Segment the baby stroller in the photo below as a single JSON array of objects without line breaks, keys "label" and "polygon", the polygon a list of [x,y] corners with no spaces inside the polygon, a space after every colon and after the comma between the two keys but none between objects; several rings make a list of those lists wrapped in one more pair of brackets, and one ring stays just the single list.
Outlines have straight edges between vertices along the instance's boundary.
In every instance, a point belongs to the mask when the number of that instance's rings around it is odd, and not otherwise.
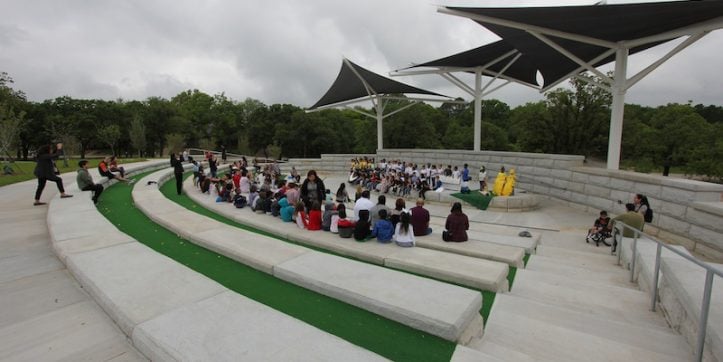
[{"label": "baby stroller", "polygon": [[588,235],[586,237],[586,243],[594,242],[597,247],[601,243],[607,246],[611,246],[612,245],[605,240],[612,237],[610,230],[606,228],[598,230],[593,229],[589,231]]}]

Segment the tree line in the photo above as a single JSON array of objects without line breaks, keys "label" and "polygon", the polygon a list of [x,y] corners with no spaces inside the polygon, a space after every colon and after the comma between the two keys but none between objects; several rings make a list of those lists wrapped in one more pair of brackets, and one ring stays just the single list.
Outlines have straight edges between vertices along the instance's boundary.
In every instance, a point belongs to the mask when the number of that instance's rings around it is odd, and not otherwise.
[{"label": "tree line", "polygon": [[[76,99],[64,96],[39,102],[28,101],[22,91],[13,89],[13,79],[6,73],[0,73],[0,145],[4,157],[29,159],[37,146],[51,142],[64,142],[67,149],[83,157],[92,150],[124,156],[136,155],[145,157],[162,156],[165,152],[190,147],[217,149],[224,145],[230,152],[271,157],[317,157],[324,153],[373,153],[376,148],[376,120],[349,109],[334,109],[307,113],[304,108],[289,104],[266,104],[256,99],[234,100],[223,94],[210,95],[198,90],[187,90],[171,98],[151,97],[144,100],[124,100]],[[571,89],[556,89],[545,94],[545,99],[512,108],[501,100],[489,99],[482,102],[482,149],[489,150],[575,154],[602,159],[606,158],[611,96],[601,89],[581,80],[571,80]],[[622,165],[635,167],[638,171],[651,171],[667,165],[691,174],[704,175],[720,181],[723,173],[723,106],[688,103],[654,107],[626,104],[623,136]],[[384,119],[384,146],[391,148],[473,149],[473,108],[472,104],[444,103],[438,106],[420,103]],[[410,101],[398,100],[390,103],[384,110],[388,113],[408,105]],[[373,113],[371,109],[360,107],[364,112]]]}]

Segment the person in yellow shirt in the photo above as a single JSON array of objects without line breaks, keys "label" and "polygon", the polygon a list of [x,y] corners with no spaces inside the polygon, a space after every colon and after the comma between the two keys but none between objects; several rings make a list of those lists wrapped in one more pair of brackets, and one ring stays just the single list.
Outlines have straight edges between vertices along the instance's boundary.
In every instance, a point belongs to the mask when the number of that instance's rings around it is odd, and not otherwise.
[{"label": "person in yellow shirt", "polygon": [[502,188],[502,196],[509,196],[514,194],[514,190],[516,179],[516,174],[514,169],[511,169],[509,174],[506,178],[505,182]]},{"label": "person in yellow shirt", "polygon": [[493,186],[493,193],[498,196],[502,195],[503,191],[503,188],[507,177],[505,173],[505,168],[501,167],[500,171],[497,175]]}]

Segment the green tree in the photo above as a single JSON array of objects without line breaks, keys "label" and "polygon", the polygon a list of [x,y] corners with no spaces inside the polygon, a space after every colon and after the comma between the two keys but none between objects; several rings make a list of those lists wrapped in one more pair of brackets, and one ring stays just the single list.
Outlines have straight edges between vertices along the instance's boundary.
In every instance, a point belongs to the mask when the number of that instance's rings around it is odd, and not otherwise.
[{"label": "green tree", "polygon": [[121,131],[119,125],[112,124],[98,129],[98,138],[104,143],[110,147],[112,155],[116,156],[116,145],[121,136]]},{"label": "green tree", "polygon": [[131,122],[129,130],[129,138],[133,148],[138,152],[138,156],[141,157],[143,156],[143,151],[147,148],[146,135],[146,128],[143,120],[140,116],[136,115]]},{"label": "green tree", "polygon": [[670,160],[672,166],[686,166],[695,159],[695,155],[707,154],[706,148],[714,147],[714,140],[710,138],[714,128],[689,105],[675,104],[670,104],[656,108],[651,121],[652,127],[657,131],[652,135],[655,152],[651,156],[654,163],[662,166],[666,159]]}]

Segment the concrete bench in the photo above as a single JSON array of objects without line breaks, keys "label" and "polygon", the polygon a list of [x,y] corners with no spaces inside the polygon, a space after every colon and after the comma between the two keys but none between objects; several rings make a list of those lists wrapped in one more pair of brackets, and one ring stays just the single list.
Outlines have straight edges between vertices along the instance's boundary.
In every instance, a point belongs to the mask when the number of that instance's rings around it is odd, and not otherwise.
[{"label": "concrete bench", "polygon": [[[469,240],[474,241],[508,247],[499,250],[510,252],[508,248],[523,249],[523,254],[534,254],[541,238],[541,234],[537,233],[531,233],[532,237],[522,237],[515,235],[506,235],[488,231],[483,229],[483,227],[475,223],[471,223],[470,228],[467,232]],[[430,219],[430,226],[436,230],[443,230],[446,218],[434,215]],[[440,240],[442,236],[437,234]],[[503,261],[498,259],[490,259],[494,260]]]},{"label": "concrete bench", "polygon": [[475,240],[471,240],[462,243],[450,242],[444,242],[436,235],[431,235],[416,238],[416,246],[424,248],[433,249],[463,255],[505,263],[513,267],[524,268],[524,264],[525,248],[514,247]]},{"label": "concrete bench", "polygon": [[[199,192],[188,192],[189,197],[206,208],[237,221],[242,224],[254,227],[282,238],[303,244],[321,248],[358,259],[396,268],[475,288],[497,292],[507,290],[506,276],[509,270],[508,265],[498,262],[433,250],[428,250],[424,253],[410,249],[400,248],[392,244],[379,244],[374,239],[364,243],[360,243],[347,239],[341,239],[338,235],[321,231],[317,232],[300,230],[292,223],[284,223],[279,219],[266,215],[253,213],[248,208],[239,210],[227,203],[216,203],[214,198]],[[192,184],[188,180],[185,187],[190,188]],[[457,265],[468,265],[470,268],[462,268]]]},{"label": "concrete bench", "polygon": [[[142,179],[133,191],[134,203],[171,230],[203,246],[222,253],[236,260],[292,283],[348,303],[412,327],[455,342],[466,343],[482,334],[482,322],[479,313],[482,303],[481,293],[475,291],[368,264],[315,251],[293,244],[227,225],[198,214],[170,201],[144,197],[149,188],[160,194],[156,185],[147,185],[146,179],[163,179],[168,170],[161,170]],[[227,207],[236,208],[226,203],[218,203]]]},{"label": "concrete bench", "polygon": [[[77,196],[71,199],[51,200],[48,216],[48,225],[55,249],[70,271],[83,287],[131,339],[135,347],[151,360],[236,360],[241,355],[252,355],[258,360],[300,358],[331,361],[340,355],[353,361],[382,360],[379,356],[249,299],[229,291],[217,283],[148,248],[119,231],[98,212],[90,199]],[[164,162],[144,163],[150,167],[168,164]],[[130,173],[139,170],[132,164],[125,167]],[[77,191],[77,186],[73,184],[66,187],[71,192]],[[219,338],[208,339],[215,332]]]}]

